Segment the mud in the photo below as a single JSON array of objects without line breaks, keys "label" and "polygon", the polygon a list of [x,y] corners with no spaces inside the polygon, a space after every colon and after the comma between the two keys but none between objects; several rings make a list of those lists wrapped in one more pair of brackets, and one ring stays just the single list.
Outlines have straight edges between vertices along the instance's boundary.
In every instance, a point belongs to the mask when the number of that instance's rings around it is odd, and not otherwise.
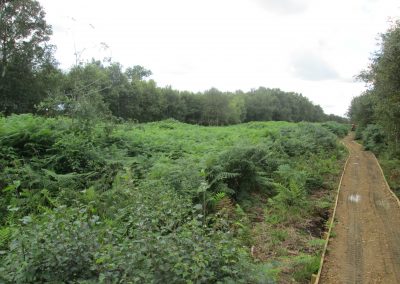
[{"label": "mud", "polygon": [[324,210],[321,210],[315,214],[313,219],[308,223],[305,229],[305,231],[309,233],[312,237],[318,238],[322,238],[327,230],[326,224],[330,216],[330,210],[326,209],[322,209]]},{"label": "mud", "polygon": [[361,145],[354,142],[350,136],[343,140],[350,153],[350,157],[344,174],[339,196],[335,224],[322,271],[320,283],[400,283],[400,206],[388,189],[380,169],[375,158],[372,153],[363,150]]}]

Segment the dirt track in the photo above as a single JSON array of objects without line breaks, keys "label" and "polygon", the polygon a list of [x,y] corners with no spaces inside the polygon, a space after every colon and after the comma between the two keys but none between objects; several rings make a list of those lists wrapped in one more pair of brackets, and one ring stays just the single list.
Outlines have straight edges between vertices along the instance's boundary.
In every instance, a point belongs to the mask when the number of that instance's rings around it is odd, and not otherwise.
[{"label": "dirt track", "polygon": [[337,221],[333,230],[333,236],[330,240],[327,254],[323,267],[320,283],[324,284],[329,283],[400,283],[400,208],[396,200],[388,190],[380,169],[372,153],[363,151],[361,145],[353,142],[350,136],[343,140],[350,152],[350,157],[344,174],[339,196],[336,217]]}]

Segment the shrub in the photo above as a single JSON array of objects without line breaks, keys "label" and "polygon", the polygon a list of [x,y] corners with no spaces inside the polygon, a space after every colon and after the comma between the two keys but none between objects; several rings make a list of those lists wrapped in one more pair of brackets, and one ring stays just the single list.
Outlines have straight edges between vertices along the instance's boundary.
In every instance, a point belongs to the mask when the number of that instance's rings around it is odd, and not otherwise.
[{"label": "shrub", "polygon": [[308,203],[306,193],[304,189],[300,186],[294,182],[291,182],[289,186],[284,186],[280,185],[277,187],[278,192],[276,196],[269,200],[271,205],[282,210],[286,210],[292,208],[305,208]]},{"label": "shrub", "polygon": [[386,137],[383,130],[380,126],[376,125],[368,125],[362,133],[362,138],[365,149],[368,150],[373,151],[373,152],[378,154],[380,153],[387,148]]},{"label": "shrub", "polygon": [[[299,124],[259,122],[221,128],[210,128],[186,125],[171,120],[143,125],[115,125],[116,131],[99,123],[84,131],[65,118],[51,119],[25,115],[0,119],[0,214],[5,217],[0,220],[0,282],[32,283],[37,282],[66,283],[273,283],[280,268],[280,262],[255,264],[249,254],[253,241],[253,225],[270,217],[278,222],[268,223],[268,227],[299,223],[309,217],[312,200],[308,198],[309,192],[321,186],[323,175],[332,173],[334,164],[338,158],[337,137],[321,125],[304,123]],[[294,270],[302,270],[304,265],[297,265]]]},{"label": "shrub", "polygon": [[142,283],[209,283],[224,282],[247,283],[251,280],[254,267],[250,262],[248,255],[232,236],[223,232],[204,229],[201,222],[193,220],[166,235],[150,232],[143,234],[140,238],[132,239],[126,238],[121,242],[116,242],[100,255],[101,262],[99,266],[101,272],[100,279],[107,283],[111,281]]},{"label": "shrub", "polygon": [[25,114],[23,115],[14,115],[0,121],[0,147],[3,148],[13,149],[15,153],[22,157],[31,158],[31,157],[45,154],[48,150],[62,134],[67,128],[67,123],[62,120],[50,119],[34,116],[30,114]]},{"label": "shrub", "polygon": [[271,193],[273,192],[273,185],[269,177],[279,164],[278,160],[267,152],[267,146],[263,145],[258,146],[245,146],[233,148],[223,153],[211,163],[213,164],[207,168],[207,179],[211,186],[211,189],[217,192],[220,191],[224,191],[238,199],[240,199],[248,193],[256,191],[263,191]]},{"label": "shrub", "polygon": [[282,146],[287,155],[291,157],[306,156],[318,154],[322,152],[332,151],[337,148],[336,136],[328,130],[317,125],[309,123],[299,123],[297,127],[282,128],[281,133],[281,139],[278,141]]},{"label": "shrub", "polygon": [[332,121],[328,121],[321,124],[322,126],[330,131],[334,134],[341,138],[347,135],[349,131],[350,127],[348,124],[345,124]]},{"label": "shrub", "polygon": [[61,208],[51,212],[46,213],[37,220],[33,220],[28,215],[22,220],[27,225],[21,225],[13,236],[9,252],[1,261],[2,263],[0,273],[6,282],[11,283],[66,282],[91,279],[97,275],[92,265],[99,246],[97,231],[96,216],[90,218],[84,213],[76,209],[71,209]]}]

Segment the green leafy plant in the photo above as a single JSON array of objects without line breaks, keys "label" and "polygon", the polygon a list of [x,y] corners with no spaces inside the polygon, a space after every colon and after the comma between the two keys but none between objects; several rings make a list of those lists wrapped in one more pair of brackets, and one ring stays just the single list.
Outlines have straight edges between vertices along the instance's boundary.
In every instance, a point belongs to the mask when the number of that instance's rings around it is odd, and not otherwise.
[{"label": "green leafy plant", "polygon": [[[304,239],[307,221],[315,211],[318,201],[309,195],[320,189],[327,189],[325,176],[339,173],[335,166],[343,154],[333,133],[317,124],[277,122],[256,122],[226,127],[206,127],[189,125],[173,120],[147,124],[125,123],[116,125],[112,131],[105,131],[103,122],[93,123],[89,132],[77,130],[70,118],[45,118],[29,115],[0,118],[0,184],[2,188],[0,195],[1,230],[0,281],[21,283],[54,282],[108,283],[113,281],[139,283],[147,282],[160,283],[170,282],[179,283],[274,283],[282,266],[280,257],[286,257],[292,246],[298,246],[314,257],[318,251]],[[310,270],[299,264],[291,272]],[[253,229],[259,225],[269,229],[259,232]],[[259,238],[265,240],[266,244],[261,250]]]}]

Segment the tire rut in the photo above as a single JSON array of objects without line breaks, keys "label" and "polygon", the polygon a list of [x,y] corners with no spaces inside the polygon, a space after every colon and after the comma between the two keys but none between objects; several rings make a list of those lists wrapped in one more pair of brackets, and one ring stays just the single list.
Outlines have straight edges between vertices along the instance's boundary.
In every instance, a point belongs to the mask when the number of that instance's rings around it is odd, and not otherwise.
[{"label": "tire rut", "polygon": [[335,220],[336,224],[333,230],[335,234],[330,240],[321,275],[320,283],[400,283],[400,208],[397,202],[388,189],[383,176],[373,154],[362,150],[361,146],[353,141],[350,135],[343,140],[350,153],[349,161],[345,170],[339,196]]}]

